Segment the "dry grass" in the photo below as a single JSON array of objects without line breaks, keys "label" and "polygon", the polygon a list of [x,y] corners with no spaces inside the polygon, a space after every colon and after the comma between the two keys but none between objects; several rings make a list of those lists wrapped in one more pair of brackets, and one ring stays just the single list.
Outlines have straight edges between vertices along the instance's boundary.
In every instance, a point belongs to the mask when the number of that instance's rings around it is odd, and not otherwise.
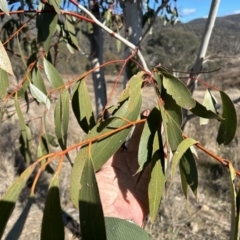
[{"label": "dry grass", "polygon": [[[180,178],[177,174],[171,187],[162,202],[157,222],[151,226],[149,222],[146,227],[150,233],[153,239],[195,239],[226,239],[229,237],[230,225],[230,199],[228,171],[213,160],[199,151],[199,158],[197,162],[199,174],[199,183],[198,196],[197,201],[190,193],[189,204],[188,206],[182,192],[181,187]],[[12,119],[3,123],[1,131],[0,179],[1,183],[0,192],[0,198],[6,190],[17,176],[24,170],[25,164],[18,150],[18,138],[19,130],[17,118],[13,117]],[[198,140],[209,149],[221,156],[233,161],[235,167],[240,169],[240,165],[237,158],[238,154],[238,142],[240,133],[238,128],[236,140],[228,147],[218,149],[215,140],[217,133],[217,122],[211,121],[208,125],[200,127],[197,117],[187,124],[185,131],[187,135]],[[47,173],[43,173],[36,191],[36,197],[34,202],[31,207],[22,235],[18,239],[30,240],[39,239],[39,235],[42,215],[46,193],[51,175]],[[64,165],[61,176],[61,196],[66,228],[66,239],[75,239],[77,235],[78,222],[78,213],[72,206],[69,199],[68,187],[71,168],[67,161]],[[29,188],[26,187],[20,197],[13,215],[8,223],[4,239],[13,239],[11,230],[13,226],[17,227],[16,222],[23,209],[26,210]],[[80,141],[84,136],[72,114],[69,126],[68,146]],[[143,109],[151,109],[154,105],[156,99],[153,98],[153,89],[147,87],[143,92]],[[53,113],[54,105],[47,115],[48,123],[48,131],[54,133],[53,118]],[[41,111],[35,112],[36,106],[32,106],[30,112],[25,115],[25,121],[41,115]],[[31,126],[33,129],[33,135],[37,142],[40,130],[39,125],[34,122]],[[112,103],[118,100],[118,97],[123,85],[119,84],[116,91],[111,99]],[[114,78],[109,77],[107,82],[108,90],[108,94],[114,83]],[[93,100],[94,98],[90,80],[88,79],[90,95]],[[229,93],[234,98],[240,94],[236,90]],[[197,98],[202,99],[202,92],[198,92]],[[77,153],[73,151],[71,154],[72,160]],[[30,179],[27,185],[30,186],[32,179]],[[239,112],[239,106],[237,105],[237,112]]]}]

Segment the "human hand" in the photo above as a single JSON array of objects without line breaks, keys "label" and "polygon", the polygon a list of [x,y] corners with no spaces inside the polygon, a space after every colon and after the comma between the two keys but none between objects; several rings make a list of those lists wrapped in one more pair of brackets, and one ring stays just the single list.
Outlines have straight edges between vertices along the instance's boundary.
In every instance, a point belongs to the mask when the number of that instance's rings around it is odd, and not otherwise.
[{"label": "human hand", "polygon": [[[139,168],[138,161],[138,148],[143,127],[143,123],[136,125],[136,126],[127,149],[120,148],[103,166],[96,174],[104,215],[114,217],[130,220],[132,220],[141,227],[145,218],[149,212],[148,193],[148,186],[150,178],[150,166],[147,166],[139,179],[139,174],[134,175]],[[149,111],[144,111],[142,115],[147,116]]]}]

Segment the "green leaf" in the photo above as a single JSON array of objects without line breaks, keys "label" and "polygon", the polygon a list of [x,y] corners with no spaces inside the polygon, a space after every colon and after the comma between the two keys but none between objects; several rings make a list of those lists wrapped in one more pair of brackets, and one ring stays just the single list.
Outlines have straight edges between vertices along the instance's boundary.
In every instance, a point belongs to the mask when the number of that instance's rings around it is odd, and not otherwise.
[{"label": "green leaf", "polygon": [[43,62],[44,64],[44,69],[48,79],[51,84],[54,88],[59,90],[60,92],[64,86],[64,82],[61,76],[54,66],[53,66],[45,57]]},{"label": "green leaf", "polygon": [[[141,90],[143,71],[133,77],[128,83],[124,91],[121,96],[120,101],[113,112],[113,117],[99,123],[90,131],[84,140],[95,139],[100,137],[104,135],[105,137],[91,143],[91,153],[95,171],[98,171],[102,166],[119,148],[123,144],[129,133],[131,129],[131,127],[126,128],[113,134],[112,132],[126,125],[128,123],[123,119],[128,119],[128,121],[136,121],[140,113],[142,100],[141,95]],[[82,167],[82,163],[88,154],[88,146],[83,146],[80,150],[80,155],[78,155],[78,159],[74,161],[74,165],[72,170],[70,184],[70,193],[73,204],[77,207],[78,203],[76,200],[76,194],[79,189],[80,177],[81,177],[79,173]]]},{"label": "green leaf", "polygon": [[0,99],[5,97],[6,96],[9,85],[9,78],[7,72],[0,68],[0,87],[1,85],[0,90]]},{"label": "green leaf", "polygon": [[79,124],[83,130],[87,133],[95,126],[95,121],[92,107],[90,98],[86,84],[84,79],[80,79],[75,85],[75,88],[72,99],[72,108],[76,118]]},{"label": "green leaf", "polygon": [[5,14],[9,15],[8,4],[6,0],[0,0],[0,8]]},{"label": "green leaf", "polygon": [[60,5],[62,1],[60,0],[49,0],[47,1],[49,5],[52,5],[57,14],[58,14],[62,13],[60,11]]},{"label": "green leaf", "polygon": [[106,234],[104,218],[98,187],[92,162],[89,155],[85,162],[84,170],[83,170],[81,178],[81,188],[79,192],[79,208],[80,216],[81,230],[83,239],[100,239],[102,240],[107,239]]},{"label": "green leaf", "polygon": [[[216,103],[215,99],[212,94],[210,90],[208,88],[205,93],[205,94],[203,102],[203,106],[205,106],[208,111],[208,112],[212,112],[216,114],[216,110],[215,107]],[[200,125],[207,124],[209,120],[205,118],[200,118]],[[202,110],[201,108],[200,110]]]},{"label": "green leaf", "polygon": [[50,102],[49,98],[40,90],[32,84],[30,82],[30,85],[29,85],[32,96],[40,103],[41,103],[45,104],[47,109],[49,110],[50,108],[51,103]]},{"label": "green leaf", "polygon": [[32,137],[31,130],[26,124],[25,126],[25,130],[20,132],[22,133],[21,134],[19,140],[20,147],[20,151],[26,162],[27,163],[29,164],[32,160],[32,152],[31,154],[32,148]]},{"label": "green leaf", "polygon": [[163,170],[163,166],[161,165],[161,161],[164,161],[164,157],[163,155],[161,160],[161,154],[159,149],[160,145],[159,147],[158,133],[156,133],[154,138],[153,147],[153,152],[151,164],[151,176],[148,188],[149,208],[151,222],[153,223],[155,220],[159,212],[159,209],[161,200],[165,186],[166,179]]},{"label": "green leaf", "polygon": [[182,182],[182,188],[186,198],[187,198],[187,186],[189,186],[196,197],[197,197],[198,179],[198,174],[196,164],[192,153],[190,149],[188,149],[184,154],[180,161],[179,167],[180,171],[181,178]]},{"label": "green leaf", "polygon": [[44,81],[40,73],[38,68],[34,68],[31,73],[32,74],[31,77],[34,87],[35,86],[42,92],[46,95],[47,95],[46,87],[45,86]]},{"label": "green leaf", "polygon": [[68,15],[66,15],[66,20],[65,22],[67,31],[69,35],[71,41],[71,45],[74,45],[77,50],[80,50],[80,48],[78,44],[77,38],[77,34],[74,26],[74,22],[72,17]]},{"label": "green leaf", "polygon": [[[42,10],[42,13],[40,13],[37,15],[36,24],[38,31],[38,42],[43,44],[43,47],[45,52],[45,56],[47,56],[51,45],[52,39],[56,30],[58,17],[56,12],[52,11],[52,7],[46,4],[42,5],[43,4],[38,5],[40,6],[39,10]],[[43,12],[48,12],[48,14],[47,14]]]},{"label": "green leaf", "polygon": [[29,197],[27,203],[21,211],[21,213],[11,229],[8,233],[5,239],[7,240],[12,239],[20,239],[21,234],[24,228],[24,226],[28,217],[28,215],[31,209],[31,207],[34,203],[34,197],[30,196],[32,197]]},{"label": "green leaf", "polygon": [[187,150],[188,149],[193,145],[197,143],[197,141],[193,139],[189,138],[188,138],[186,139],[185,139],[179,144],[177,149],[173,156],[172,160],[171,175],[171,183],[173,180],[173,178],[176,172],[176,168],[180,160],[184,154]]},{"label": "green leaf", "polygon": [[188,109],[195,107],[196,103],[194,99],[191,97],[191,93],[190,92],[184,84],[179,80],[170,74],[166,72],[162,72],[163,76],[163,85],[169,95],[171,95],[178,105],[183,108]]},{"label": "green leaf", "polygon": [[67,145],[67,135],[69,119],[69,93],[67,89],[64,89],[61,94],[60,97],[60,98],[56,105],[54,115],[55,129],[55,133],[59,143],[62,149],[66,149]]},{"label": "green leaf", "polygon": [[[26,92],[28,88],[30,82],[28,78],[24,81],[24,82],[19,90],[18,89],[17,95],[20,97],[24,98],[24,96],[26,101]],[[25,74],[24,79],[26,76]],[[26,73],[27,75],[27,72]]]},{"label": "green leaf", "polygon": [[22,50],[23,49],[19,41],[19,37],[18,34],[16,38],[17,38],[17,42],[18,50],[20,54],[23,64],[26,70],[27,66],[27,65],[25,57]]},{"label": "green leaf", "polygon": [[192,113],[200,117],[201,117],[200,122],[201,125],[206,123],[208,122],[205,120],[212,119],[223,120],[223,118],[219,115],[212,111],[207,109],[207,108],[198,102],[196,100],[196,106],[190,110]]},{"label": "green leaf", "polygon": [[231,163],[227,166],[229,166],[230,178],[230,183],[231,201],[231,229],[230,234],[231,232],[230,240],[235,240],[239,239],[238,236],[238,228],[239,228],[237,219],[239,214],[240,213],[237,213],[238,208],[237,205],[237,196],[234,182],[236,177],[236,174],[234,169]]},{"label": "green leaf", "polygon": [[155,108],[150,112],[150,113],[144,125],[144,126],[140,140],[138,152],[138,160],[139,168],[137,172],[137,173],[141,171],[145,165],[147,163],[148,163],[152,156],[153,146],[153,142],[155,134],[158,128],[160,128],[160,123],[161,118],[159,109]]},{"label": "green leaf", "polygon": [[17,178],[7,191],[5,193],[0,201],[0,238],[1,238],[4,232],[4,230],[9,219],[15,207],[16,202],[18,198],[28,179],[32,173],[34,169],[34,166],[30,166],[21,174],[19,178]]},{"label": "green leaf", "polygon": [[107,234],[107,239],[110,240],[150,240],[148,233],[138,226],[137,225],[122,219],[111,217],[105,217],[105,222]]},{"label": "green leaf", "polygon": [[64,226],[63,222],[61,206],[59,192],[59,178],[58,173],[56,173],[53,178],[50,185],[47,196],[43,215],[41,231],[41,240],[55,240],[53,239],[59,240],[64,239]]},{"label": "green leaf", "polygon": [[227,145],[232,141],[235,136],[236,131],[237,127],[237,117],[236,110],[233,103],[227,94],[222,91],[220,91],[220,93],[222,101],[222,105],[223,109],[222,116],[224,119],[223,121],[222,119],[219,129],[217,139],[217,141],[219,145],[222,144]]}]

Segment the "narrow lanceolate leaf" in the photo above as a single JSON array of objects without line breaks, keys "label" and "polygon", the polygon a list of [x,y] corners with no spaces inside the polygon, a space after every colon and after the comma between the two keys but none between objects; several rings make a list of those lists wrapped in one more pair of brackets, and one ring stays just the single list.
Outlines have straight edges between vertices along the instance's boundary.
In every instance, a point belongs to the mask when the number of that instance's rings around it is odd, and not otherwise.
[{"label": "narrow lanceolate leaf", "polygon": [[30,82],[30,85],[29,85],[32,96],[40,103],[41,103],[45,104],[47,109],[50,109],[50,105],[51,105],[49,98],[40,90],[32,84]]},{"label": "narrow lanceolate leaf", "polygon": [[1,85],[0,90],[0,98],[4,98],[6,96],[9,85],[9,80],[7,72],[0,68],[0,87]]},{"label": "narrow lanceolate leaf", "polygon": [[81,188],[79,192],[79,202],[80,222],[82,235],[83,239],[89,240],[94,239],[103,239],[101,240],[107,239],[104,218],[103,211],[101,202],[97,183],[94,168],[89,155],[85,163],[84,169],[81,178]]},{"label": "narrow lanceolate leaf", "polygon": [[[204,99],[203,102],[203,106],[205,106],[207,110],[212,111],[210,112],[216,113],[216,111],[215,107],[216,103],[214,98],[211,93],[209,89],[207,89],[205,93]],[[200,118],[200,124],[202,124],[200,125],[207,124],[209,120],[206,118]]]},{"label": "narrow lanceolate leaf", "polygon": [[220,91],[220,93],[222,101],[222,105],[223,109],[222,116],[224,119],[223,121],[222,119],[218,132],[217,141],[219,145],[222,144],[227,145],[232,141],[235,136],[236,131],[237,127],[237,117],[236,110],[233,103],[227,94],[222,91]]},{"label": "narrow lanceolate leaf", "polygon": [[41,240],[52,240],[57,239],[59,240],[64,239],[64,226],[63,222],[61,206],[59,192],[59,177],[56,173],[52,180],[49,188],[46,201],[43,215],[41,231]]},{"label": "narrow lanceolate leaf", "polygon": [[[39,13],[36,20],[36,24],[38,31],[38,42],[41,43],[42,43],[45,53],[46,57],[48,53],[51,45],[52,39],[56,30],[58,17],[56,12],[52,11],[52,7],[46,4],[44,4],[41,10],[43,11],[43,13]],[[48,12],[48,14],[45,14],[44,11]]]},{"label": "narrow lanceolate leaf", "polygon": [[[122,94],[119,102],[112,113],[113,117],[99,123],[93,128],[91,130],[86,137],[85,140],[94,140],[91,145],[91,149],[92,159],[95,171],[99,170],[102,166],[119,148],[123,144],[129,133],[131,129],[131,125],[127,128],[122,129],[118,131],[118,129],[127,125],[129,120],[131,122],[136,121],[140,113],[142,100],[141,95],[141,89],[143,72],[142,72],[132,77],[128,83],[126,88]],[[79,173],[81,168],[81,162],[85,160],[88,155],[88,146],[83,146],[80,150],[80,154],[78,159],[74,161],[74,165],[72,170],[70,184],[70,193],[73,204],[78,208],[78,201],[76,201],[76,195],[79,190],[80,177]]]},{"label": "narrow lanceolate leaf", "polygon": [[69,119],[69,92],[66,90],[68,89],[64,89],[61,94],[59,100],[56,105],[54,115],[55,126],[55,130],[56,136],[60,145],[62,149],[66,149],[67,145],[67,135]]},{"label": "narrow lanceolate leaf", "polygon": [[187,88],[181,81],[170,74],[166,72],[162,72],[163,76],[163,85],[165,89],[166,89],[168,94],[170,94],[179,106],[186,109],[190,109],[194,107],[195,107],[196,104],[194,99],[192,97],[190,92]]},{"label": "narrow lanceolate leaf", "polygon": [[46,87],[45,86],[44,81],[40,73],[38,68],[34,68],[31,73],[31,78],[34,86],[36,87],[42,92],[46,95],[47,95]]},{"label": "narrow lanceolate leaf", "polygon": [[196,197],[197,197],[198,179],[198,174],[196,164],[192,153],[190,149],[188,149],[183,156],[180,161],[180,162],[179,166],[181,179],[182,187],[185,196],[187,199],[188,193],[187,195],[188,186],[190,187],[195,196]]},{"label": "narrow lanceolate leaf", "polygon": [[182,157],[187,150],[188,149],[193,145],[197,143],[197,141],[193,139],[189,138],[185,139],[179,144],[179,145],[176,151],[173,156],[172,162],[171,175],[171,181],[172,181],[174,176],[176,172],[176,169],[179,162]]},{"label": "narrow lanceolate leaf", "polygon": [[26,161],[28,164],[31,160],[31,149],[32,138],[30,129],[25,123],[22,112],[20,108],[19,102],[16,93],[14,101],[16,110],[18,116],[20,128],[20,150]]},{"label": "narrow lanceolate leaf", "polygon": [[222,117],[211,110],[209,110],[204,106],[198,102],[196,100],[196,106],[190,110],[192,113],[202,118],[200,118],[200,123],[201,125],[207,123],[208,118],[209,119],[213,119],[222,120],[224,119]]},{"label": "narrow lanceolate leaf", "polygon": [[236,177],[236,174],[234,169],[231,163],[229,164],[230,180],[230,184],[231,202],[231,229],[230,234],[231,232],[230,240],[237,240],[238,238],[238,228],[239,228],[237,219],[239,214],[239,207],[237,207],[237,196],[234,182]]},{"label": "narrow lanceolate leaf", "polygon": [[151,164],[151,176],[148,188],[149,208],[151,222],[153,223],[155,220],[159,212],[159,209],[161,200],[165,186],[166,179],[163,170],[163,166],[161,165],[161,161],[164,161],[164,155],[163,157],[162,155],[163,159],[161,159],[160,146],[158,137],[158,133],[156,133],[154,139],[153,148],[153,152]]},{"label": "narrow lanceolate leaf", "polygon": [[27,163],[29,164],[32,160],[32,153],[31,155],[32,149],[32,137],[31,130],[26,124],[25,126],[25,130],[20,132],[22,133],[21,134],[19,140],[20,147],[20,151],[26,162]]},{"label": "narrow lanceolate leaf", "polygon": [[4,230],[8,221],[13,211],[17,200],[28,179],[32,173],[35,167],[31,166],[25,170],[20,176],[21,177],[17,178],[7,191],[5,193],[0,201],[0,238],[1,238],[4,232]]},{"label": "narrow lanceolate leaf", "polygon": [[65,21],[66,27],[67,32],[68,30],[69,37],[71,42],[69,43],[79,50],[80,49],[78,43],[77,36],[74,24],[73,19],[71,16],[67,15],[66,16],[66,23]]},{"label": "narrow lanceolate leaf", "polygon": [[146,163],[147,163],[151,160],[153,149],[153,142],[155,134],[158,128],[160,128],[160,113],[159,109],[155,108],[154,108],[149,115],[146,122],[145,122],[144,126],[140,140],[138,152],[138,160],[139,168],[137,172],[139,172],[142,170]]},{"label": "narrow lanceolate leaf", "polygon": [[8,5],[7,0],[0,0],[0,8],[5,14],[9,15]]},{"label": "narrow lanceolate leaf", "polygon": [[48,4],[53,6],[55,11],[56,11],[56,13],[60,14],[60,8],[61,0],[49,0],[46,2],[50,3]]},{"label": "narrow lanceolate leaf", "polygon": [[79,124],[83,130],[87,133],[95,126],[95,121],[92,107],[90,98],[86,84],[84,79],[80,79],[75,85],[75,90],[73,94],[72,101],[72,108],[76,118]]},{"label": "narrow lanceolate leaf", "polygon": [[61,91],[62,87],[64,87],[64,82],[61,76],[54,66],[53,66],[45,57],[43,62],[44,64],[44,69],[48,79],[52,86],[60,91]]},{"label": "narrow lanceolate leaf", "polygon": [[21,44],[19,40],[19,36],[17,34],[17,42],[18,50],[20,54],[21,58],[22,61],[24,66],[25,66],[25,70],[27,67],[27,65],[25,57],[22,50],[23,50]]},{"label": "narrow lanceolate leaf", "polygon": [[150,240],[148,233],[138,226],[137,225],[125,220],[117,218],[111,217],[105,217],[105,222],[107,234],[107,239],[110,240]]},{"label": "narrow lanceolate leaf", "polygon": [[[0,68],[8,73],[12,75],[14,75],[12,68],[12,66],[10,60],[4,47],[1,41],[0,42]],[[0,0],[0,5],[2,1],[3,3],[4,1],[5,0]],[[1,5],[0,7],[1,9]]]}]

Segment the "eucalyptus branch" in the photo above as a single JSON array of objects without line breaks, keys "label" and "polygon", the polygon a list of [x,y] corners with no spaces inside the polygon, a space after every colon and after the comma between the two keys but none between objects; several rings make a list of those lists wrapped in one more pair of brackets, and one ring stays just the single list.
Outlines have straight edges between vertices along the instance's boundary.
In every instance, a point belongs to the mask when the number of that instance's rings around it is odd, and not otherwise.
[{"label": "eucalyptus branch", "polygon": [[153,17],[148,25],[147,29],[145,31],[142,36],[142,37],[139,41],[137,45],[139,47],[141,44],[145,39],[148,33],[152,27],[155,22],[156,19],[159,12],[166,7],[169,2],[169,0],[168,0],[166,1],[165,1],[159,6],[155,12]]},{"label": "eucalyptus branch", "polygon": [[130,42],[118,34],[113,31],[102,23],[88,10],[83,6],[79,4],[74,0],[69,0],[69,1],[80,9],[88,15],[94,22],[96,24],[102,29],[108,33],[112,36],[119,40],[130,48],[134,51],[137,51],[137,54],[145,71],[150,73],[150,70],[149,70],[145,60],[141,52],[138,48],[139,47],[135,45]]}]

